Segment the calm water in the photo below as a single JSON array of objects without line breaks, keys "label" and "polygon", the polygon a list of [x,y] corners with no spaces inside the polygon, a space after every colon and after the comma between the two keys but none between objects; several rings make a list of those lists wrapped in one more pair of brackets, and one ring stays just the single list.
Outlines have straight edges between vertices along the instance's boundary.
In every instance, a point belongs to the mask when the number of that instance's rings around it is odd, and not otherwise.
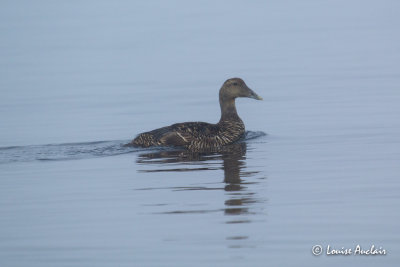
[{"label": "calm water", "polygon": [[[183,1],[63,1],[3,1],[0,6],[0,266],[337,266],[341,264],[356,266],[397,266],[400,261],[399,209],[400,205],[400,22],[398,1],[251,1],[202,1],[198,3]],[[236,107],[248,130],[245,141],[211,154],[195,154],[169,149],[138,150],[121,146],[138,133],[177,122],[196,121],[216,122],[219,118],[218,90],[226,78],[242,77],[264,100],[239,99]],[[367,249],[374,245],[387,251],[385,256],[328,256],[325,251],[328,245],[336,249],[353,248],[358,244]],[[313,256],[310,248],[320,244],[324,250],[321,256]]]}]

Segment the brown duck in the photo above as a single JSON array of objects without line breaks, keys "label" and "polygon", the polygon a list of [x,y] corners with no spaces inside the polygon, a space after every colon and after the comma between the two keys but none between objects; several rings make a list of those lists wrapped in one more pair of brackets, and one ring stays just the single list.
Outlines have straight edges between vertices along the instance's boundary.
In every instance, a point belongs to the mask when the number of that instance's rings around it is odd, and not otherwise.
[{"label": "brown duck", "polygon": [[223,146],[231,144],[241,139],[244,135],[245,131],[245,127],[243,122],[238,115],[235,106],[235,99],[238,97],[247,97],[262,100],[262,98],[249,88],[241,78],[231,78],[224,82],[219,92],[219,99],[221,110],[221,117],[218,123],[213,124],[202,122],[187,122],[175,124],[139,134],[138,136],[127,145],[137,147],[165,146],[182,147],[192,151],[204,151],[215,150]]}]

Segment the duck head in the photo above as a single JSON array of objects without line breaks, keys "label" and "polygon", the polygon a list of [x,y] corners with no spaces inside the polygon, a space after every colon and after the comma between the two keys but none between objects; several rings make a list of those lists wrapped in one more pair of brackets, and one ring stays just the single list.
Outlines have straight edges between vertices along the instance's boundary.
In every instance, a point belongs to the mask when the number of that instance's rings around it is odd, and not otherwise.
[{"label": "duck head", "polygon": [[259,96],[252,90],[248,87],[242,79],[238,78],[233,78],[226,80],[222,86],[219,93],[220,101],[226,101],[233,100],[238,97],[245,97],[252,98],[258,100],[263,100],[263,98]]}]

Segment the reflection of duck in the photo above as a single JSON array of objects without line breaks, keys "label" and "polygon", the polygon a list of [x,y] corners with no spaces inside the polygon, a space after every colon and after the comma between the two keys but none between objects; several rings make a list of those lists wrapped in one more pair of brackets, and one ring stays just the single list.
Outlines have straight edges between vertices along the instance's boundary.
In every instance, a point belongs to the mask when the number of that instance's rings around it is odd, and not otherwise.
[{"label": "reflection of duck", "polygon": [[[252,223],[255,216],[259,215],[259,209],[260,203],[265,201],[259,197],[251,188],[251,184],[256,184],[255,179],[245,179],[260,173],[257,171],[248,171],[246,164],[247,143],[243,142],[239,142],[234,144],[222,147],[215,152],[196,152],[185,150],[166,150],[148,153],[142,153],[138,155],[137,163],[142,166],[148,166],[147,170],[143,170],[139,172],[177,172],[211,170],[221,170],[221,160],[222,162],[224,188],[220,186],[215,186],[215,183],[205,184],[200,181],[194,185],[184,186],[166,187],[167,190],[180,191],[193,191],[224,190],[224,196],[223,208],[215,208],[215,204],[209,205],[211,209],[198,208],[191,205],[185,205],[186,209],[177,209],[160,212],[163,214],[197,214],[221,212],[225,215],[227,225]],[[228,231],[229,234],[226,238],[229,248],[233,248],[248,247],[250,236],[241,230],[238,232],[234,229],[244,229],[235,227]],[[203,199],[203,194],[201,193],[194,197],[197,204],[199,199]],[[209,172],[204,172],[205,174],[209,175]]]},{"label": "reflection of duck", "polygon": [[128,145],[137,147],[168,146],[183,147],[192,151],[216,150],[221,147],[235,142],[242,138],[245,132],[245,128],[244,124],[237,113],[234,100],[238,97],[247,97],[261,100],[262,98],[249,88],[241,78],[233,78],[227,80],[220,89],[219,95],[219,99],[221,110],[221,116],[220,121],[216,124],[211,124],[203,122],[191,122],[179,123],[140,134]]},{"label": "reflection of duck", "polygon": [[[167,165],[176,163],[191,163],[189,166],[185,164],[185,167],[173,168],[158,168],[154,166],[150,169],[140,171],[143,172],[182,172],[189,171],[216,170],[221,168],[215,166],[215,160],[222,160],[224,173],[224,180],[225,185],[224,189],[231,197],[224,202],[226,207],[224,210],[226,215],[236,215],[248,213],[248,204],[259,202],[253,197],[253,193],[240,191],[246,191],[246,185],[254,182],[244,182],[242,178],[250,176],[259,172],[242,172],[246,167],[245,161],[247,148],[246,143],[241,142],[219,148],[217,152],[202,153],[185,150],[166,150],[155,152],[140,154],[137,160],[138,164],[149,164],[153,165],[160,164]],[[185,188],[176,188],[180,190],[214,190],[219,188],[191,187]],[[230,221],[227,223],[238,223],[243,221]]]},{"label": "reflection of duck", "polygon": [[[240,159],[245,159],[246,149],[246,143],[242,142],[222,147],[213,152],[196,152],[185,150],[165,150],[139,154],[137,161],[140,164],[160,164],[191,162],[191,165],[201,165],[201,168],[182,168],[178,170],[174,169],[176,171],[206,170],[211,170],[220,169],[220,167],[215,167],[215,163],[210,161],[223,160],[223,167],[225,175],[224,181],[227,182],[239,179],[240,169],[244,167],[243,162],[239,162]],[[142,171],[143,172],[156,172],[171,171],[171,169],[151,169]]]}]

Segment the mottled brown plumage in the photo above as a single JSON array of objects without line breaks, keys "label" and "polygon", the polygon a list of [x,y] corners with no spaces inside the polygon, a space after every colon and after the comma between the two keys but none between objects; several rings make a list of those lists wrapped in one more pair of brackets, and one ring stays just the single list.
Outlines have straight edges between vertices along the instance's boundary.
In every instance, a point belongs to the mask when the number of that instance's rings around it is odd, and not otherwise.
[{"label": "mottled brown plumage", "polygon": [[245,128],[244,124],[237,113],[234,100],[238,97],[247,97],[261,100],[261,98],[246,85],[242,79],[238,78],[233,78],[226,80],[219,92],[219,99],[221,110],[221,117],[219,122],[215,124],[211,124],[203,122],[190,122],[180,123],[139,134],[132,142],[126,145],[138,147],[165,146],[173,146],[184,147],[192,151],[206,151],[214,150],[220,147],[231,144],[239,140],[245,134]]}]

